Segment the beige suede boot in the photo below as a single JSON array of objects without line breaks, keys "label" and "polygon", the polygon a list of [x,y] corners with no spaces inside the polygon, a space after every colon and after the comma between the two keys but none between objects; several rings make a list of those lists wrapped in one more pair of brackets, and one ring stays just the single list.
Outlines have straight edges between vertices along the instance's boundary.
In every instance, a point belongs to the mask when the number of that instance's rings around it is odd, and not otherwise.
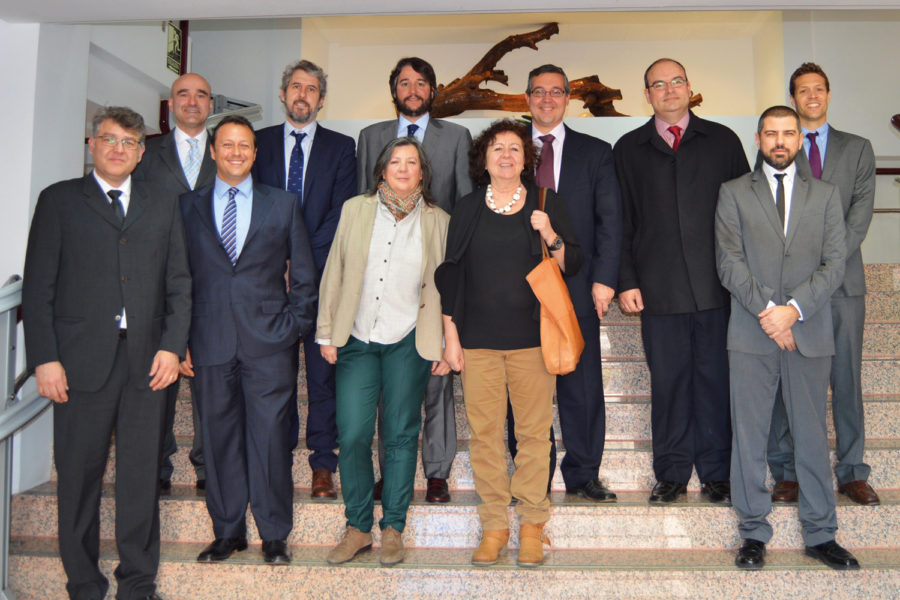
[{"label": "beige suede boot", "polygon": [[478,566],[488,566],[496,563],[500,554],[506,551],[510,535],[509,529],[503,529],[499,530],[484,530],[482,536],[480,544],[473,554],[471,560],[472,564]]},{"label": "beige suede boot", "polygon": [[393,566],[401,562],[405,559],[406,552],[402,540],[402,533],[390,526],[382,530],[382,549],[380,559],[381,566]]},{"label": "beige suede boot", "polygon": [[329,564],[340,564],[348,561],[354,558],[359,553],[371,548],[372,544],[372,536],[371,532],[365,534],[356,528],[348,525],[340,541],[327,555],[326,560]]},{"label": "beige suede boot", "polygon": [[538,566],[542,564],[544,560],[543,543],[550,547],[550,539],[542,532],[546,523],[534,524],[530,524],[522,523],[520,529],[520,549],[518,554],[517,563],[520,567],[524,567],[529,568]]}]

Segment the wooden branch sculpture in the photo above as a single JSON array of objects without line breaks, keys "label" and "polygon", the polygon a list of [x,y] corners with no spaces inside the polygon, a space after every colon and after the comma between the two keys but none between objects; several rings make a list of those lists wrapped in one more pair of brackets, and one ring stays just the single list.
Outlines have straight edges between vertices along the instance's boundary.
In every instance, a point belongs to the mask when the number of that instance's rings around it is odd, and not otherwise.
[{"label": "wooden branch sculpture", "polygon": [[[439,83],[430,113],[433,117],[446,117],[458,115],[467,110],[499,110],[511,112],[525,112],[529,110],[525,94],[502,94],[481,86],[491,80],[508,86],[508,78],[504,71],[494,68],[506,53],[526,46],[536,51],[538,42],[548,39],[559,32],[558,23],[553,22],[531,32],[509,36],[492,47],[472,69],[461,78],[455,79],[445,86]],[[622,99],[621,91],[602,84],[596,74],[570,81],[571,97],[582,100],[593,116],[625,116],[614,109],[613,101]],[[703,97],[697,93],[691,100],[691,107],[699,105]]]},{"label": "wooden branch sculpture", "polygon": [[897,114],[892,117],[891,121],[893,125],[896,129],[900,130],[900,114]]}]

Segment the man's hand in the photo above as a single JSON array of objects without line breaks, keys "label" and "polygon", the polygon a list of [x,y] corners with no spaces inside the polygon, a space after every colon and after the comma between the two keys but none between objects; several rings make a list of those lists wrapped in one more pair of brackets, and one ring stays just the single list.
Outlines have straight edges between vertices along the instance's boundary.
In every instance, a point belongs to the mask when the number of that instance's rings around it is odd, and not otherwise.
[{"label": "man's hand", "polygon": [[56,403],[64,403],[68,401],[68,397],[67,393],[68,387],[65,370],[60,361],[54,361],[38,365],[35,369],[35,375],[38,387],[38,391],[40,395],[47,398]]},{"label": "man's hand", "polygon": [[608,310],[615,293],[614,289],[598,282],[594,282],[591,289],[593,302],[599,319],[602,319]]},{"label": "man's hand", "polygon": [[639,313],[645,308],[642,300],[642,296],[639,288],[634,288],[632,289],[623,291],[619,293],[619,300],[622,311],[628,313]]},{"label": "man's hand", "polygon": [[163,350],[159,350],[154,357],[149,375],[151,377],[150,384],[150,388],[155,391],[161,390],[169,386],[177,380],[179,369],[179,360],[177,355],[171,352]]},{"label": "man's hand", "polygon": [[442,359],[441,361],[433,361],[432,364],[431,374],[436,376],[440,376],[447,375],[450,371],[450,366],[446,361]]},{"label": "man's hand", "polygon": [[796,323],[800,316],[798,311],[793,305],[778,305],[766,309],[758,315],[762,329],[772,339],[788,330]]},{"label": "man's hand", "polygon": [[193,365],[189,349],[186,350],[185,360],[180,363],[179,367],[179,371],[182,375],[190,377],[194,377]]},{"label": "man's hand", "polygon": [[334,365],[337,361],[337,347],[332,345],[321,345],[320,350],[321,356],[330,364]]},{"label": "man's hand", "polygon": [[772,338],[778,345],[781,350],[792,351],[797,349],[796,343],[790,329]]}]

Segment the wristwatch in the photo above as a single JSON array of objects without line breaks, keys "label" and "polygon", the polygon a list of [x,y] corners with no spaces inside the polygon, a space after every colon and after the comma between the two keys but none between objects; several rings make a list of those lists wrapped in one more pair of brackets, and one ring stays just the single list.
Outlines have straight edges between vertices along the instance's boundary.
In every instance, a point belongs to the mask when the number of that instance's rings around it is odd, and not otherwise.
[{"label": "wristwatch", "polygon": [[555,251],[560,249],[563,245],[563,239],[558,235],[552,244],[547,244],[548,249],[551,251]]}]

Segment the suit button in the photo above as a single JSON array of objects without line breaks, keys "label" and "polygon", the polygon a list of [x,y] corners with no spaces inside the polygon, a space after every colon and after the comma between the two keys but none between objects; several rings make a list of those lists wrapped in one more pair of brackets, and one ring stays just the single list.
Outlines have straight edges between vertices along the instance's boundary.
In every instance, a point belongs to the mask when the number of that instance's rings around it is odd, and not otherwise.
[{"label": "suit button", "polygon": [[127,240],[126,239],[125,237],[121,237],[119,241],[120,245],[125,245]]},{"label": "suit button", "polygon": [[425,306],[423,303],[419,308],[421,309],[425,307]]},{"label": "suit button", "polygon": [[121,321],[121,315],[116,315],[114,318],[114,320],[118,322]]},{"label": "suit button", "polygon": [[426,285],[424,282],[422,285],[423,290],[425,288],[426,286]]},{"label": "suit button", "polygon": [[123,283],[127,281],[127,277],[123,276],[122,275],[121,280]]}]

